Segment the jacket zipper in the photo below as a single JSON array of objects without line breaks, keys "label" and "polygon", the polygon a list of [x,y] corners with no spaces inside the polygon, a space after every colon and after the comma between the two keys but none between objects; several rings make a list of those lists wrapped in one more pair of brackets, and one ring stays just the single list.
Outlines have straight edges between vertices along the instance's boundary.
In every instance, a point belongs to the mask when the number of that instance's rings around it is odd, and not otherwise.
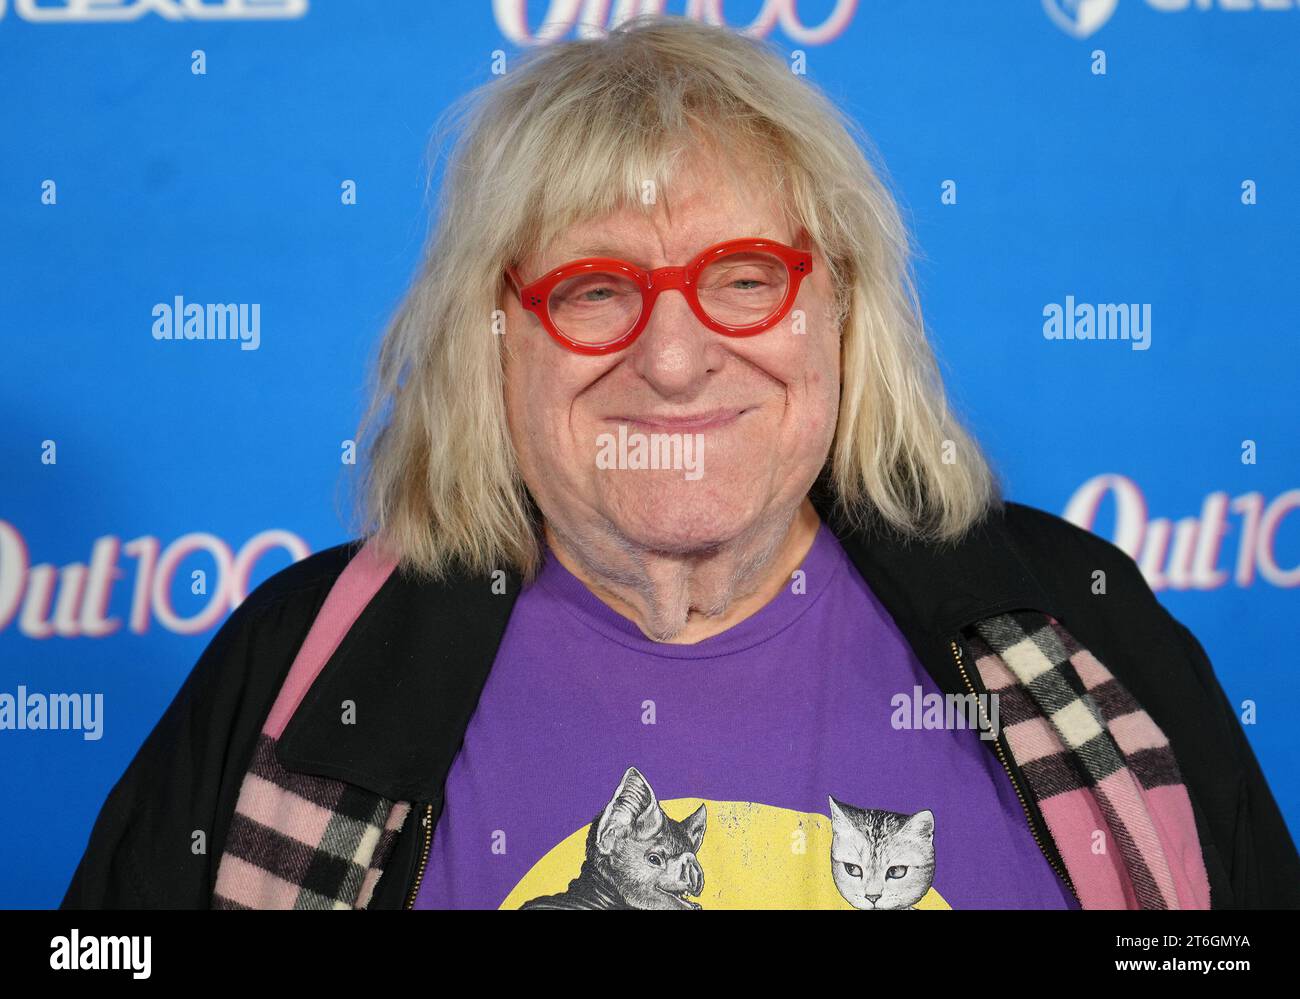
[{"label": "jacket zipper", "polygon": [[[1058,876],[1069,889],[1078,902],[1078,893],[1068,873],[1060,868],[1046,850],[1036,828],[1024,794],[1005,758],[1001,743],[1001,733],[997,733],[994,739],[994,748],[1021,805],[1031,834],[1041,853]],[[961,676],[972,696],[976,696],[976,703],[982,722],[986,729],[991,730],[991,726],[982,703],[978,699],[975,688],[967,673],[964,665],[961,647],[956,640],[951,640],[950,644],[953,656]]]},{"label": "jacket zipper", "polygon": [[433,805],[431,801],[425,805],[424,814],[420,821],[423,831],[423,845],[421,859],[415,880],[405,904],[404,909],[412,909],[417,896],[428,861],[430,852],[433,829],[432,817]]}]

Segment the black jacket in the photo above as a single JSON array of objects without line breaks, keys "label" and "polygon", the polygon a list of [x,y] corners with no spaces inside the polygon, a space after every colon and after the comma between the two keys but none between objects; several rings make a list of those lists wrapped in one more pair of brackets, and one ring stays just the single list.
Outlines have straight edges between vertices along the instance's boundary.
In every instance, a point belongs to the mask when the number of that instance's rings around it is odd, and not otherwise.
[{"label": "black jacket", "polygon": [[[1300,908],[1300,858],[1232,707],[1197,639],[1159,604],[1131,558],[1105,540],[1046,512],[1011,502],[952,547],[908,542],[882,527],[856,533],[834,519],[824,494],[813,494],[819,510],[942,692],[966,694],[949,645],[964,625],[993,613],[1035,607],[1056,617],[1133,695],[1169,739],[1192,803],[1214,907]],[[61,907],[208,908],[238,792],[259,730],[324,597],[360,543],[354,542],[317,553],[272,576],[231,614],[107,798]],[[315,682],[278,742],[278,758],[287,769],[341,779],[392,799],[413,801],[413,806],[369,908],[407,908],[423,873],[447,778],[521,586],[512,574],[505,595],[494,595],[488,581],[460,576],[437,584],[394,572],[363,612]],[[1032,827],[1053,865],[1063,867],[1032,795],[1026,797]],[[338,704],[348,698],[358,705],[356,725],[337,725]],[[1106,594],[1092,592],[1095,571],[1106,572]],[[1008,751],[1009,771],[1022,788],[1026,784]]]}]

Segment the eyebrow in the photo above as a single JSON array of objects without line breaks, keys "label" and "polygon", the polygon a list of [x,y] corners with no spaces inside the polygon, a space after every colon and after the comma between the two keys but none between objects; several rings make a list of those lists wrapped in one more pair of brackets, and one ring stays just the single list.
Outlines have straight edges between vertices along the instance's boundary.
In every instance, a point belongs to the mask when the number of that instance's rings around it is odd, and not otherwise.
[{"label": "eyebrow", "polygon": [[[561,254],[556,253],[556,261],[545,268],[544,273],[573,260],[590,257],[611,257],[623,260],[645,270],[650,269],[643,259],[627,255],[620,248],[608,243],[581,244]],[[743,238],[779,240],[766,230],[750,235],[742,234],[713,239],[699,244],[699,251],[722,242]],[[678,264],[685,264],[684,260]]]}]

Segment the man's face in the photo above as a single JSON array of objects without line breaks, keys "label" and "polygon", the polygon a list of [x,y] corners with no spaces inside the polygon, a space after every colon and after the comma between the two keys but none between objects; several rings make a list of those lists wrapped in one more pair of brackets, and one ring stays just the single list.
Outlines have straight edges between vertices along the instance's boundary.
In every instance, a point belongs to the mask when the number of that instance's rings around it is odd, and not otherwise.
[{"label": "man's face", "polygon": [[[796,508],[827,458],[835,427],[839,395],[839,331],[833,327],[831,287],[825,261],[814,251],[811,274],[804,280],[790,313],[776,327],[744,338],[723,336],[702,324],[677,290],[660,294],[646,328],[631,346],[609,355],[581,356],[556,343],[510,289],[506,299],[506,401],[511,433],[525,481],[547,520],[571,537],[610,531],[634,547],[669,553],[697,552],[728,542],[767,515]],[[793,232],[764,187],[756,183],[736,192],[721,186],[706,165],[683,171],[670,193],[671,220],[660,207],[650,214],[634,208],[570,227],[550,245],[517,266],[524,283],[582,256],[614,256],[646,268],[683,265],[708,246],[734,238],[761,237],[809,250],[802,233]],[[638,441],[672,455],[678,467],[634,469]]]}]

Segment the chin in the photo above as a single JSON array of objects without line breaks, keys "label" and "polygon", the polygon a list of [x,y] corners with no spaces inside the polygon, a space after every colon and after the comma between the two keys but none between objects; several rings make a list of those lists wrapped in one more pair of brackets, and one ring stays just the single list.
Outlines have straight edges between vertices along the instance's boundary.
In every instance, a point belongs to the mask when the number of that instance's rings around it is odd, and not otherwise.
[{"label": "chin", "polygon": [[687,554],[707,550],[732,541],[750,526],[759,505],[733,496],[725,500],[703,490],[670,488],[657,489],[649,495],[616,496],[607,506],[607,516],[624,537],[640,547],[672,554]]}]

